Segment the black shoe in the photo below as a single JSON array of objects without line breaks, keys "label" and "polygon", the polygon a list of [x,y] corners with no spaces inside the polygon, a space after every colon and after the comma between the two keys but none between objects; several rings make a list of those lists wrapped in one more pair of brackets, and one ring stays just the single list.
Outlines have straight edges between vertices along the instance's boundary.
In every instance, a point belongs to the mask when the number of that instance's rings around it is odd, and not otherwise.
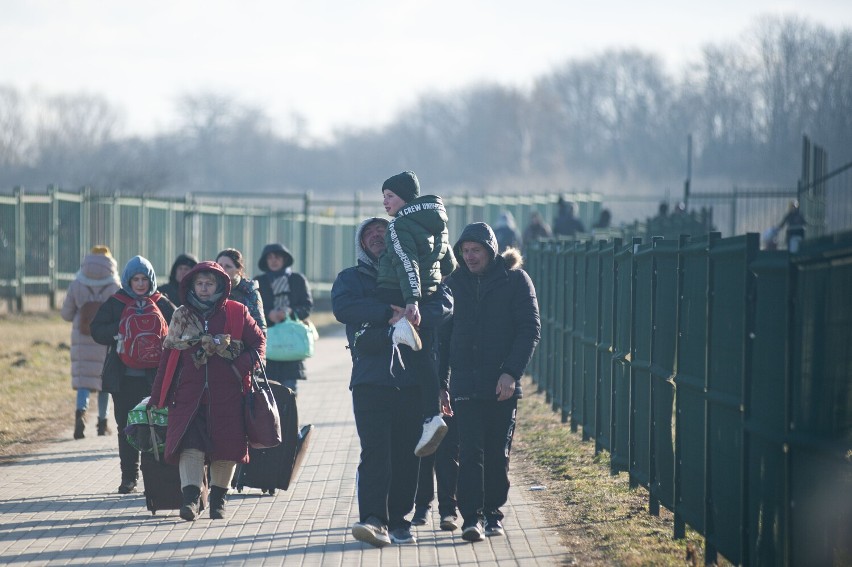
[{"label": "black shoe", "polygon": [[410,528],[406,527],[401,527],[390,530],[389,536],[392,543],[400,545],[411,544],[416,543],[416,538],[411,533]]},{"label": "black shoe", "polygon": [[210,509],[210,519],[224,519],[225,511],[225,496],[227,493],[228,489],[216,486],[211,486],[209,503]]},{"label": "black shoe", "polygon": [[137,479],[122,479],[121,483],[118,488],[118,494],[128,494],[132,493],[136,491],[137,483]]},{"label": "black shoe", "polygon": [[105,436],[110,434],[111,432],[108,426],[108,420],[105,418],[98,418],[97,429],[97,436]]},{"label": "black shoe", "polygon": [[487,537],[501,536],[505,535],[504,527],[503,526],[501,520],[494,518],[487,518],[485,523],[484,534]]},{"label": "black shoe", "polygon": [[84,432],[85,428],[85,424],[86,410],[76,410],[75,417],[75,427],[73,435],[74,439],[81,439],[85,437]]},{"label": "black shoe", "polygon": [[196,519],[200,511],[200,487],[193,485],[187,485],[182,488],[183,498],[183,505],[180,510],[179,514],[181,518],[187,521],[192,521]]},{"label": "black shoe", "polygon": [[464,523],[462,534],[462,539],[469,542],[476,542],[484,540],[482,523],[478,521],[471,524]]},{"label": "black shoe", "polygon": [[424,507],[416,507],[414,514],[411,521],[411,525],[418,526],[426,525],[428,520],[428,516],[430,511],[430,506]]}]

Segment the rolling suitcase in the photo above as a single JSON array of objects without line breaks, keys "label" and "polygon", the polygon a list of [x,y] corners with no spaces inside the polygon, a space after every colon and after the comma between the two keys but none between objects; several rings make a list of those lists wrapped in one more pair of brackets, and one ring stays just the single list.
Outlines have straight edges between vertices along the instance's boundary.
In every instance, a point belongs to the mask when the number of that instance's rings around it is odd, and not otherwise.
[{"label": "rolling suitcase", "polygon": [[314,425],[306,425],[299,429],[296,397],[293,391],[273,380],[268,380],[279,410],[282,433],[282,442],[279,446],[269,449],[259,449],[249,448],[249,462],[238,466],[231,485],[241,493],[244,487],[258,488],[264,493],[275,494],[277,489],[286,490],[294,482],[307,450]]},{"label": "rolling suitcase", "polygon": [[[144,486],[144,494],[147,508],[154,516],[158,510],[176,510],[182,508],[183,500],[179,470],[178,466],[169,464],[164,461],[162,454],[156,459],[153,453],[141,453],[141,469]],[[203,486],[201,488],[201,502],[200,509],[204,510],[207,506],[208,496],[207,466],[205,465]]]}]

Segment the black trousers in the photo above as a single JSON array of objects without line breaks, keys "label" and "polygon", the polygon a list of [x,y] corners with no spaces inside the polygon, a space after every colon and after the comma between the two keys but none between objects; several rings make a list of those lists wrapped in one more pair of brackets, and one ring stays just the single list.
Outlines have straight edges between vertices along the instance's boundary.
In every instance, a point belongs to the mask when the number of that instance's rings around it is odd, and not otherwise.
[{"label": "black trousers", "polygon": [[500,509],[506,502],[510,485],[508,477],[509,459],[517,412],[517,397],[502,402],[473,399],[454,402],[454,411],[459,433],[459,454],[458,505],[466,526],[483,519],[493,519],[502,520],[503,515]]},{"label": "black trousers", "polygon": [[456,494],[459,470],[459,438],[458,429],[455,418],[444,416],[444,420],[448,426],[448,432],[435,453],[426,457],[421,458],[418,485],[415,501],[416,508],[428,508],[435,496],[435,486],[437,482],[437,490],[438,508],[440,517],[455,516],[457,508]]},{"label": "black trousers", "polygon": [[418,388],[412,387],[401,389],[370,385],[355,385],[352,390],[354,415],[361,446],[360,463],[358,467],[357,486],[360,522],[366,521],[372,515],[387,525],[390,530],[411,525],[404,517],[413,510],[420,459],[414,455],[414,448],[421,434],[422,421],[417,413],[409,409],[417,403],[419,396]]},{"label": "black trousers", "polygon": [[[401,346],[400,349],[407,372],[411,373],[420,388],[421,393],[419,406],[422,412],[422,419],[440,414],[440,392],[436,354],[433,351],[433,343],[434,329],[427,327],[421,327],[418,332],[422,345],[421,351],[414,351],[406,346]],[[380,300],[396,306],[405,307],[404,300],[400,289],[376,288],[376,296]],[[435,293],[423,298],[419,305],[429,301]]]},{"label": "black trousers", "polygon": [[112,393],[114,414],[118,429],[117,434],[121,473],[122,480],[138,479],[139,471],[140,453],[127,440],[124,430],[127,426],[128,414],[140,401],[151,394],[154,378],[154,372],[150,371],[143,376],[121,376],[119,391]]}]

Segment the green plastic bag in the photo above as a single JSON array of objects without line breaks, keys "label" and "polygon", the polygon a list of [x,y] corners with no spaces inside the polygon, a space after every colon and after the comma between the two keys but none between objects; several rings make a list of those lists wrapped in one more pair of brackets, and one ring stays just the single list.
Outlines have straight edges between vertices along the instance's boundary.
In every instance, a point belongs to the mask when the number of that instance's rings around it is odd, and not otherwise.
[{"label": "green plastic bag", "polygon": [[267,329],[266,359],[274,361],[299,361],[314,356],[315,329],[310,324],[306,324],[297,319],[289,318]]},{"label": "green plastic bag", "polygon": [[165,448],[166,433],[168,422],[168,407],[147,409],[147,404],[150,398],[146,397],[128,413],[127,427],[124,432],[130,445],[142,452],[158,455],[163,453]]}]

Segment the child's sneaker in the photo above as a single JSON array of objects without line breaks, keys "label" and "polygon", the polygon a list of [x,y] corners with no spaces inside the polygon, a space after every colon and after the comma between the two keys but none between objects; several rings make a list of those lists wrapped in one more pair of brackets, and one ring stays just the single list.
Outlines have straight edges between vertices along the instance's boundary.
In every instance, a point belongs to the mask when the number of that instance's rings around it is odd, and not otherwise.
[{"label": "child's sneaker", "polygon": [[394,345],[406,345],[416,352],[422,349],[422,343],[418,333],[407,319],[403,317],[393,325],[392,341]]},{"label": "child's sneaker", "polygon": [[430,455],[435,452],[448,430],[448,427],[440,415],[437,415],[424,420],[422,436],[416,446],[414,452],[417,457],[424,457]]}]

